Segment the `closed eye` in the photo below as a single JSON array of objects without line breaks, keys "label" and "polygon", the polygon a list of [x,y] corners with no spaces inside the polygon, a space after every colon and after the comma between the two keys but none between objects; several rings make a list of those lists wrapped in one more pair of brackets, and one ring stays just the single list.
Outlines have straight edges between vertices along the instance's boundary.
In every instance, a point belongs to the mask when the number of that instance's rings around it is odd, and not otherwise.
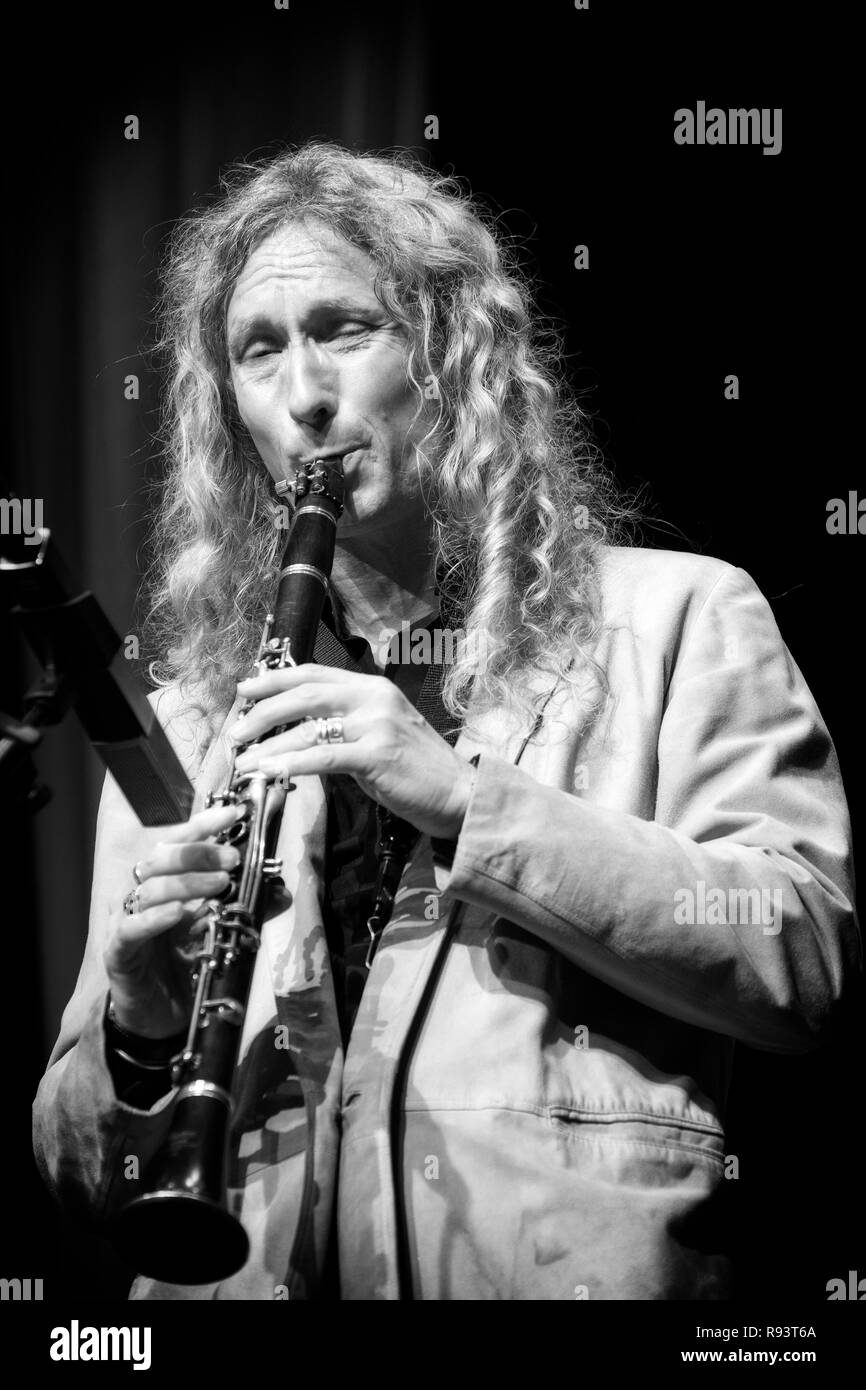
[{"label": "closed eye", "polygon": [[241,343],[232,349],[233,359],[237,362],[242,362],[247,360],[264,356],[282,350],[282,344],[276,339],[260,335],[256,335]]},{"label": "closed eye", "polygon": [[[360,339],[382,325],[363,319],[344,319],[323,324],[309,333],[309,338],[325,343],[341,340]],[[285,346],[284,340],[259,333],[250,337],[233,350],[234,360],[238,362],[260,359],[269,355],[282,352]]]},{"label": "closed eye", "polygon": [[356,320],[350,320],[342,323],[323,332],[321,336],[326,339],[337,337],[356,336],[369,330],[374,326],[366,321]]}]

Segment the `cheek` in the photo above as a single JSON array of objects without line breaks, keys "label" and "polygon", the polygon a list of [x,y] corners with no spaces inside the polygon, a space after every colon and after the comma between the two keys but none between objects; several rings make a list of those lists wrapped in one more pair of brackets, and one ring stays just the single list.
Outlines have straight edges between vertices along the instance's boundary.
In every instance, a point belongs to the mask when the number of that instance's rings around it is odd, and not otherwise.
[{"label": "cheek", "polygon": [[384,421],[404,424],[412,418],[418,405],[417,392],[407,380],[404,366],[395,366],[389,363],[385,371],[375,379],[375,387],[371,395],[371,405]]},{"label": "cheek", "polygon": [[256,451],[262,463],[271,477],[276,481],[283,477],[283,471],[280,465],[281,451],[279,445],[278,433],[273,421],[273,414],[255,393],[243,390],[236,392],[236,405],[241,418],[251,438]]},{"label": "cheek", "polygon": [[235,398],[238,411],[243,422],[249,431],[256,443],[265,443],[270,439],[273,428],[274,414],[266,394],[248,385],[240,385],[235,388]]}]

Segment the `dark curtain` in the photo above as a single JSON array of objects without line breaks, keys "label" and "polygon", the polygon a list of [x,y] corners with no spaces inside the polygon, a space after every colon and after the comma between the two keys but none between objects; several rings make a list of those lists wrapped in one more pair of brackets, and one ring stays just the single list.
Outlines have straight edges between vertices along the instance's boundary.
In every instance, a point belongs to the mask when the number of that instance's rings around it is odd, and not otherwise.
[{"label": "dark curtain", "polygon": [[[564,324],[574,377],[609,459],[625,486],[653,485],[649,544],[702,550],[747,568],[771,599],[784,634],[812,686],[839,749],[857,828],[862,819],[857,698],[851,684],[852,600],[862,568],[855,537],[826,534],[826,501],[857,486],[837,435],[838,405],[852,370],[822,329],[820,297],[844,292],[845,242],[835,232],[831,255],[824,218],[835,197],[820,146],[797,94],[781,90],[775,42],[788,11],[775,3],[726,5],[723,22],[694,5],[507,8],[491,4],[303,3],[280,9],[258,3],[55,13],[45,34],[38,11],[25,21],[28,52],[39,54],[25,125],[11,117],[5,175],[17,198],[7,229],[7,453],[2,467],[22,495],[43,499],[45,520],[83,583],[93,588],[120,634],[133,634],[148,483],[157,475],[156,386],[147,356],[156,270],[172,221],[213,189],[226,164],[318,135],[361,148],[410,147],[436,167],[460,174],[526,249],[543,311]],[[6,835],[9,922],[22,946],[15,991],[17,1058],[10,1105],[9,1184],[23,1184],[34,1220],[6,1248],[21,1275],[54,1268],[62,1279],[82,1256],[78,1238],[64,1238],[32,1169],[27,1110],[76,976],[85,937],[100,766],[72,717],[47,734],[36,761],[53,800],[31,823],[14,811]],[[857,1024],[813,1059],[775,1059],[742,1051],[732,1132],[752,1163],[742,1197],[743,1289],[822,1298],[825,1282],[857,1264],[849,1204],[859,1196],[860,1177],[847,1145],[816,1155],[808,1184],[779,1165],[808,1131],[810,1108],[820,1103],[846,1111],[863,1048]],[[784,153],[764,158],[758,149],[679,150],[672,141],[672,112],[701,98],[726,106],[785,107]],[[13,708],[28,665],[5,628],[2,708]],[[741,400],[724,401],[721,384],[729,371],[740,375]],[[83,1266],[93,1291],[114,1292],[95,1263]],[[590,271],[574,270],[575,245],[589,245]],[[138,116],[140,139],[123,139],[126,116]],[[424,139],[429,114],[439,117],[439,139]],[[124,396],[130,375],[139,380],[139,400]]]},{"label": "dark curtain", "polygon": [[[80,154],[64,143],[55,150],[50,189],[36,190],[42,216],[27,228],[26,275],[8,266],[13,318],[22,335],[12,354],[12,456],[7,465],[22,495],[43,499],[44,517],[76,572],[96,593],[120,635],[134,635],[135,596],[139,582],[148,484],[154,478],[158,395],[151,356],[153,291],[166,235],[177,216],[215,189],[220,168],[237,159],[261,156],[281,145],[319,135],[361,147],[418,144],[426,81],[425,18],[415,6],[383,6],[374,24],[359,7],[330,7],[341,32],[340,46],[323,51],[323,17],[273,11],[259,34],[243,25],[242,35],[255,40],[249,53],[193,29],[175,51],[134,52],[128,74],[101,73],[98,91],[90,95]],[[43,1046],[50,1046],[79,961],[86,928],[93,827],[103,772],[72,720],[48,737],[38,763],[54,797],[33,825],[42,963]],[[124,139],[125,116],[139,117],[139,139]],[[290,40],[279,26],[293,26]]]}]

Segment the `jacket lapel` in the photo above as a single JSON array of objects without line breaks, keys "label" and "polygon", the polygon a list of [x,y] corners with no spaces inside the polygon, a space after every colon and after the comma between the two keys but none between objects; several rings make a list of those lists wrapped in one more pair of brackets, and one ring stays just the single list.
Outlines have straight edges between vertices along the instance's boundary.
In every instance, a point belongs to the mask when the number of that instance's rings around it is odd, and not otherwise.
[{"label": "jacket lapel", "polygon": [[[401,1298],[400,1260],[401,1230],[394,1124],[395,1109],[414,1043],[441,965],[465,907],[438,890],[431,841],[426,835],[421,837],[401,879],[391,920],[383,934],[358,1011],[344,1065],[343,1082],[344,1144],[340,1162],[353,1164],[353,1193],[362,1194],[365,1217],[340,1212],[340,1258],[346,1281],[344,1296],[352,1297],[351,1269],[365,1268],[365,1297],[370,1297],[370,1280],[375,1281],[374,1297],[390,1300]],[[454,750],[467,759],[484,751],[512,762],[520,759],[533,728],[532,721],[514,721],[509,729],[499,712],[473,716],[458,736]],[[368,1247],[355,1249],[355,1240],[367,1241],[371,1225],[378,1259],[371,1261]]]}]

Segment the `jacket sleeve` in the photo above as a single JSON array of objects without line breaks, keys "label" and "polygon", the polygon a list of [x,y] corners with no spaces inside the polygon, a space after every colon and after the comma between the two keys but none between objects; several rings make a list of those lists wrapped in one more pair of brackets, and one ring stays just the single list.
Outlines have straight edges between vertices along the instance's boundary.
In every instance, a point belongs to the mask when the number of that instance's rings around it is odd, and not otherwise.
[{"label": "jacket sleeve", "polygon": [[[103,1021],[109,989],[103,958],[111,917],[132,885],[132,867],[162,835],[160,828],[144,829],[111,776],[106,776],[98,815],[89,929],[85,952],[76,987],[62,1018],[60,1032],[33,1105],[33,1141],[38,1168],[52,1193],[68,1209],[100,1225],[122,1199],[130,1194],[129,1185],[143,1170],[149,1158],[162,1142],[173,1105],[173,1094],[167,1094],[148,1111],[138,1110],[117,1098],[106,1059]],[[171,726],[158,695],[151,697],[190,776],[196,760],[175,727]]]},{"label": "jacket sleeve", "polygon": [[667,1015],[769,1051],[796,1054],[817,1044],[851,971],[859,967],[860,945],[854,910],[848,811],[834,748],[810,692],[786,649],[768,604],[748,574],[728,566],[702,607],[676,657],[658,737],[655,817],[651,822],[539,783],[519,767],[483,753],[449,874],[440,883],[458,899],[483,907],[536,934],[576,965],[623,993]]}]

